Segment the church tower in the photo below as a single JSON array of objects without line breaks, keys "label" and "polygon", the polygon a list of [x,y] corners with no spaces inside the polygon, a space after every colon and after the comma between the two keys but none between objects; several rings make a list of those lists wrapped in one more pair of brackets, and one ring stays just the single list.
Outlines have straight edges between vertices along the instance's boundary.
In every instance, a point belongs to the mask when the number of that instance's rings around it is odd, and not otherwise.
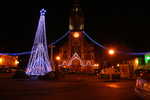
[{"label": "church tower", "polygon": [[95,62],[94,46],[90,43],[86,41],[83,33],[84,29],[84,15],[80,6],[80,4],[79,0],[74,0],[72,9],[71,10],[69,18],[69,33],[68,40],[59,50],[59,54],[57,54],[61,57],[61,61],[59,61],[59,68],[68,68],[68,69],[73,71],[74,72],[87,72],[94,71],[95,68],[96,70],[95,64],[94,66]]},{"label": "church tower", "polygon": [[69,28],[70,32],[69,37],[69,48],[70,52],[68,53],[70,53],[69,57],[73,56],[76,52],[82,59],[83,50],[82,52],[83,48],[83,35],[82,31],[84,30],[84,18],[82,10],[80,7],[80,2],[77,0],[75,0],[73,3],[73,7],[72,7],[69,19]]},{"label": "church tower", "polygon": [[74,31],[80,31],[84,30],[84,16],[81,8],[80,7],[80,2],[77,0],[75,0],[73,3],[73,8],[71,9],[71,13],[69,19],[69,30]]}]

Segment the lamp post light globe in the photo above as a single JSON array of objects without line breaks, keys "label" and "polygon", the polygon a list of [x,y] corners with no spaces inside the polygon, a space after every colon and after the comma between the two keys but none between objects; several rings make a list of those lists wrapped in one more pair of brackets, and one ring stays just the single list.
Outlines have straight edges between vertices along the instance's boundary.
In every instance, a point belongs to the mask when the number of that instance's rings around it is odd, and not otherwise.
[{"label": "lamp post light globe", "polygon": [[108,51],[109,55],[114,55],[115,53],[116,52],[112,49],[111,49]]},{"label": "lamp post light globe", "polygon": [[60,61],[61,57],[60,59],[60,56],[56,56],[56,60],[59,61]]}]

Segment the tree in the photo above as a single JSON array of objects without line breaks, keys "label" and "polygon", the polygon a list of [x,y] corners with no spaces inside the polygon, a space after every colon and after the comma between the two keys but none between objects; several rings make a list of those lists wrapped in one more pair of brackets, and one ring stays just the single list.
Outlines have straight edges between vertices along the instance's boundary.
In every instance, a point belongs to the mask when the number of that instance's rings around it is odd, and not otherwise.
[{"label": "tree", "polygon": [[45,14],[46,10],[42,9],[40,12],[41,15],[39,21],[38,27],[36,33],[34,42],[31,53],[27,67],[26,72],[27,75],[30,76],[42,76],[52,71],[51,65],[49,61],[48,53],[47,44],[46,36],[45,21]]}]

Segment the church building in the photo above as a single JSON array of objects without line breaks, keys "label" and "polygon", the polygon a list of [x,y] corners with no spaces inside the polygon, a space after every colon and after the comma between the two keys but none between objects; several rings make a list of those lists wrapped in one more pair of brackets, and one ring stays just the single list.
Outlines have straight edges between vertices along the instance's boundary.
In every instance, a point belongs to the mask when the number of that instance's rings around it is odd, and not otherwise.
[{"label": "church building", "polygon": [[84,15],[80,6],[78,2],[75,2],[73,5],[73,9],[72,7],[69,19],[69,36],[67,38],[69,39],[63,45],[59,47],[59,49],[57,53],[54,52],[55,57],[53,57],[53,60],[55,64],[58,63],[55,66],[55,70],[58,70],[64,68],[68,69],[69,71],[76,72],[93,72],[100,67],[99,66],[98,62],[96,62],[95,51],[95,49],[94,44],[93,44],[85,39],[84,32],[83,34],[84,28]]}]

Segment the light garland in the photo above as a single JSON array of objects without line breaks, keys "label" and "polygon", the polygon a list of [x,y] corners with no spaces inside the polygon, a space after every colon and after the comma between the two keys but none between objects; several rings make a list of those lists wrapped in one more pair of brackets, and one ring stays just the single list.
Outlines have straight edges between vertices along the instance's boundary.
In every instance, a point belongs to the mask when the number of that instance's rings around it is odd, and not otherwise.
[{"label": "light garland", "polygon": [[83,30],[84,35],[95,44],[104,49],[109,49],[107,48],[94,40],[85,32]]},{"label": "light garland", "polygon": [[44,75],[47,73],[52,71],[51,65],[49,61],[48,53],[47,44],[46,36],[45,21],[45,16],[44,16],[46,11],[43,9],[40,11],[41,15],[39,21],[38,27],[36,33],[34,42],[31,53],[29,61],[27,66],[26,73],[28,76],[37,75],[35,76]]},{"label": "light garland", "polygon": [[[128,55],[144,55],[150,53],[150,52],[133,52],[129,53],[121,51],[116,51],[116,53]],[[83,31],[84,35],[95,44],[100,47],[104,49],[108,50],[108,48],[102,45],[91,38],[87,33]]]}]

